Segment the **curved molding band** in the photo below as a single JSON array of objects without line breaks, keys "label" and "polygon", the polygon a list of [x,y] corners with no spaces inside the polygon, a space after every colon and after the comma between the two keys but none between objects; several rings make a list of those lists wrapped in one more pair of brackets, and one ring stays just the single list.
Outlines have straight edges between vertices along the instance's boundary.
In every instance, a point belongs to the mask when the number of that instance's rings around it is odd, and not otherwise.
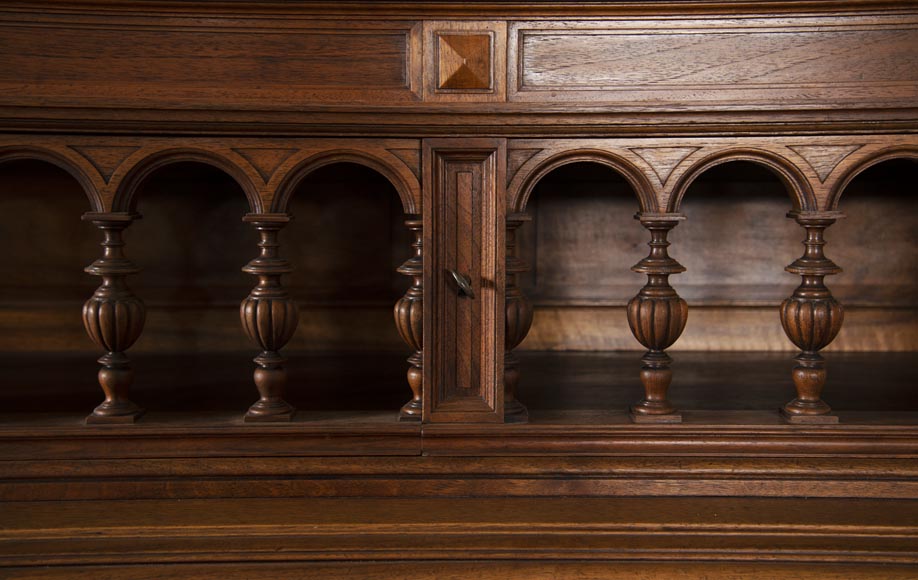
[{"label": "curved molding band", "polygon": [[284,164],[285,168],[279,169],[267,188],[274,192],[269,208],[272,213],[288,213],[288,207],[292,197],[300,184],[309,174],[323,167],[339,163],[353,163],[372,169],[387,179],[396,190],[405,214],[420,214],[420,201],[421,197],[420,184],[408,167],[399,159],[393,155],[385,152],[370,153],[354,149],[334,149],[317,152],[312,151],[295,155]]},{"label": "curved molding band", "polygon": [[101,175],[83,159],[72,157],[50,149],[38,147],[27,146],[25,147],[0,147],[0,164],[20,160],[35,160],[48,163],[65,171],[73,177],[80,185],[88,199],[90,206],[94,212],[106,212],[105,202],[101,194],[103,182]]},{"label": "curved molding band", "polygon": [[802,171],[788,159],[770,151],[752,148],[726,148],[715,152],[697,161],[682,174],[675,186],[665,211],[675,213],[679,212],[684,195],[694,181],[703,173],[714,167],[736,161],[744,161],[761,165],[776,175],[782,183],[791,199],[794,211],[818,210],[817,201],[810,183]]},{"label": "curved molding band", "polygon": [[508,213],[524,213],[530,197],[537,183],[554,170],[573,163],[596,163],[610,168],[623,177],[630,186],[637,198],[641,212],[654,213],[658,211],[654,190],[647,176],[634,164],[619,154],[604,150],[594,149],[575,149],[561,152],[551,151],[536,155],[519,170],[508,188]]}]

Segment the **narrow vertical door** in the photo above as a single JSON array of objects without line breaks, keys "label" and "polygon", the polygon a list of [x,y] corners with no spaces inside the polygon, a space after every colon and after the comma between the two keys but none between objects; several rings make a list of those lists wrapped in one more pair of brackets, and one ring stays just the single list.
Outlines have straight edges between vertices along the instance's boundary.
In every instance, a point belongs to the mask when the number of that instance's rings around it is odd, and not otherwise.
[{"label": "narrow vertical door", "polygon": [[504,321],[505,141],[501,139],[431,139],[424,142],[424,288],[429,297],[424,306],[424,420],[430,422],[501,422],[503,418],[503,375]]}]

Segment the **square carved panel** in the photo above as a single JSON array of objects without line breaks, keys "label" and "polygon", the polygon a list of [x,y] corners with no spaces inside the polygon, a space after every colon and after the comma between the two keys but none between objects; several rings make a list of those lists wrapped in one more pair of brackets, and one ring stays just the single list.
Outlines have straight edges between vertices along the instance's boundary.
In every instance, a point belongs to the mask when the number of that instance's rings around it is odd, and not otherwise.
[{"label": "square carved panel", "polygon": [[438,89],[457,90],[489,90],[492,86],[492,35],[488,33],[474,34],[438,33]]},{"label": "square carved panel", "polygon": [[426,21],[424,25],[424,54],[425,100],[478,102],[501,101],[506,100],[506,24],[501,22]]}]

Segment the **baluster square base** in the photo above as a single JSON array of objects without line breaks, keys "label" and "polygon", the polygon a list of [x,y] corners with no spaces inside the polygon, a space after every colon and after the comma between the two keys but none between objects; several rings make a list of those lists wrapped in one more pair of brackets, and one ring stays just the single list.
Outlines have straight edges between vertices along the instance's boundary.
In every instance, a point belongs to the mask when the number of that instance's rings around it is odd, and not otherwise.
[{"label": "baluster square base", "polygon": [[784,409],[778,409],[783,419],[790,424],[836,424],[840,422],[838,416],[832,414],[820,415],[796,415],[790,414],[783,410]]},{"label": "baluster square base", "polygon": [[287,412],[269,415],[265,415],[251,414],[247,413],[244,417],[243,421],[246,423],[276,423],[291,422],[296,413],[296,409]]},{"label": "baluster square base", "polygon": [[681,413],[676,413],[660,415],[655,415],[637,414],[628,412],[633,423],[644,424],[665,424],[682,423],[683,418]]},{"label": "baluster square base", "polygon": [[84,420],[84,424],[89,425],[120,424],[134,424],[144,415],[144,411],[142,410],[135,413],[122,415],[108,415],[110,416],[90,414]]}]

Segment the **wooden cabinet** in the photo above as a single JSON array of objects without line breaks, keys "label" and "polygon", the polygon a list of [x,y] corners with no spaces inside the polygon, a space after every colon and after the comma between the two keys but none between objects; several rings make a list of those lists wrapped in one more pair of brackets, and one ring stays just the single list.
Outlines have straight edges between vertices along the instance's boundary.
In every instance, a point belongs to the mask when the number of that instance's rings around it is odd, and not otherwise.
[{"label": "wooden cabinet", "polygon": [[912,577],[918,558],[918,394],[918,238],[918,2],[867,0],[620,2],[208,2],[12,1],[0,6],[0,243],[6,248],[0,306],[0,576],[21,577],[406,577],[559,578]]}]

